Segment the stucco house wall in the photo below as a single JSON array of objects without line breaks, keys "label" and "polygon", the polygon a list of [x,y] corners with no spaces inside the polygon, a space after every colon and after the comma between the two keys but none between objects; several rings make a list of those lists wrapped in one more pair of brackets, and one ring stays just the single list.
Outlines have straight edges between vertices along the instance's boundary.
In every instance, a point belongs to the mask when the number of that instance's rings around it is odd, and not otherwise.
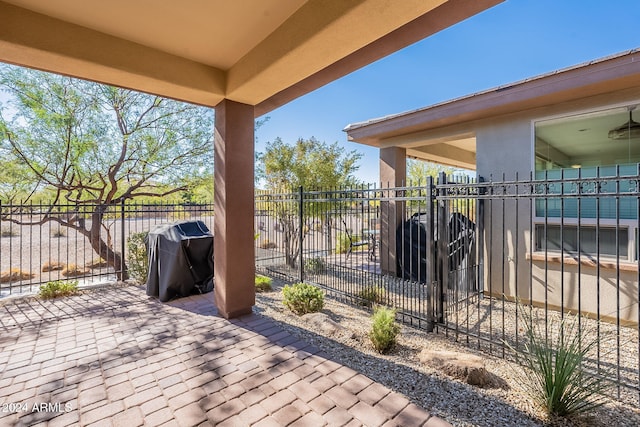
[{"label": "stucco house wall", "polygon": [[[557,254],[548,254],[545,260],[544,252],[531,252],[531,217],[534,213],[533,223],[544,222],[544,218],[536,217],[530,202],[521,199],[517,206],[513,200],[504,202],[496,200],[485,202],[485,242],[486,258],[484,271],[485,292],[498,296],[503,294],[510,298],[517,298],[558,309],[562,307],[573,312],[580,310],[585,313],[607,319],[614,319],[619,309],[622,321],[631,324],[638,322],[638,280],[637,263],[622,261],[618,279],[615,259],[604,259],[599,271],[592,265],[578,265],[566,256],[564,266]],[[476,137],[477,175],[487,180],[502,181],[504,173],[505,180],[528,179],[534,167],[534,124],[537,120],[605,109],[612,106],[640,103],[640,89],[637,88],[531,110],[475,123]]]},{"label": "stucco house wall", "polygon": [[[614,145],[607,149],[606,144],[621,144],[619,140],[609,139],[610,123],[603,124],[602,117],[616,117],[615,127],[620,127],[630,113],[637,121],[640,108],[640,49],[635,49],[414,110],[347,125],[348,140],[380,148],[382,152],[403,149],[408,157],[464,168],[475,168],[479,177],[497,182],[529,179],[535,171],[536,164],[546,169],[549,177],[559,176],[562,167],[566,176],[578,176],[575,167],[580,167],[580,173],[593,175],[600,164],[600,173],[610,174],[615,164],[623,165],[624,173],[631,173],[634,163],[640,161],[639,138],[627,139],[628,151]],[[532,301],[536,304],[593,314],[603,318],[614,318],[619,311],[622,322],[638,323],[638,263],[635,256],[638,222],[635,200],[623,197],[624,219],[611,197],[601,197],[601,202],[607,204],[606,217],[600,219],[600,232],[606,239],[608,253],[621,253],[621,258],[601,256],[599,265],[584,258],[580,265],[569,254],[556,251],[533,250],[536,223],[544,223],[544,216],[535,218],[536,210],[529,198],[500,200],[497,196],[493,201],[484,201],[484,290],[493,295]],[[589,244],[594,247],[596,227],[589,229],[583,227],[594,226],[597,219],[593,199],[581,203],[567,202],[574,210],[562,213],[558,199],[550,201],[557,207],[545,214],[552,227],[543,228],[540,242],[553,248],[563,245],[575,252],[578,236],[577,225],[590,232],[593,237]],[[554,147],[542,133],[553,131],[555,125],[563,126],[557,140],[569,154]],[[565,216],[563,232],[570,228],[576,237],[560,244],[560,215]],[[541,134],[537,154],[534,142],[536,123]],[[590,122],[598,130],[589,134]],[[584,127],[569,127],[570,122]],[[548,232],[557,233],[549,239]],[[627,182],[628,189],[636,184]],[[613,218],[618,211],[619,220]]]}]

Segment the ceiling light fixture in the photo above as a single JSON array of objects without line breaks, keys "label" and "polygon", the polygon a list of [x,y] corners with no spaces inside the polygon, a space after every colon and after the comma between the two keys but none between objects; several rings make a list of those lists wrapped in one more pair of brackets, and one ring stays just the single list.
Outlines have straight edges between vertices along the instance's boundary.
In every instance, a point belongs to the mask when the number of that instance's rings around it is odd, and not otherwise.
[{"label": "ceiling light fixture", "polygon": [[620,126],[613,129],[608,132],[608,138],[615,140],[624,140],[632,138],[640,138],[640,124],[632,119],[632,112],[635,107],[629,107],[629,121]]}]

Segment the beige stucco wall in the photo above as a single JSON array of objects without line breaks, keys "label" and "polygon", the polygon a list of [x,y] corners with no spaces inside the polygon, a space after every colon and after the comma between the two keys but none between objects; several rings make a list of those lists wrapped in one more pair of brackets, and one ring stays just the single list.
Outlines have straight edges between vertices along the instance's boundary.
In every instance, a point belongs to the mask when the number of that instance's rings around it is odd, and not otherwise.
[{"label": "beige stucco wall", "polygon": [[[615,318],[619,301],[621,319],[626,323],[638,323],[638,271],[621,271],[618,280],[615,269],[602,268],[598,277],[596,268],[582,265],[578,274],[578,265],[564,264],[564,281],[562,276],[563,264],[559,261],[530,260],[531,248],[531,205],[528,199],[502,201],[496,199],[485,203],[485,276],[485,291],[498,296],[518,297],[523,300],[532,300],[537,304],[557,308],[562,306],[574,312],[580,307],[584,313],[597,314],[605,318]],[[624,92],[595,97],[574,102],[535,109],[473,124],[476,130],[477,174],[486,180],[501,181],[503,172],[507,180],[515,180],[516,172],[521,180],[528,180],[533,167],[533,121],[544,118],[603,108],[612,105],[636,102],[640,99],[640,90],[629,90]],[[581,295],[578,301],[578,283],[581,289]],[[600,293],[598,310],[598,289]]]}]

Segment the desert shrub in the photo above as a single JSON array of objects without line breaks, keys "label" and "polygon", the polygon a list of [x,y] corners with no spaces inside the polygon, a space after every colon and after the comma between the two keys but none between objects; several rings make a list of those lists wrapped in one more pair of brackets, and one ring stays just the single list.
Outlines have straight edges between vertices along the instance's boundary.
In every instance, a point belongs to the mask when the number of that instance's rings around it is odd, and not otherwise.
[{"label": "desert shrub", "polygon": [[262,292],[271,291],[272,289],[272,279],[266,276],[260,275],[256,275],[255,278],[255,287],[257,292]]},{"label": "desert shrub", "polygon": [[305,283],[297,283],[292,285],[285,285],[282,291],[283,293],[283,304],[296,314],[301,315],[322,310],[324,302],[324,295],[321,289],[313,285]]},{"label": "desert shrub", "polygon": [[395,345],[397,336],[400,330],[400,326],[396,323],[395,318],[396,313],[395,309],[380,306],[376,308],[372,317],[372,327],[370,331],[369,336],[375,350],[382,354],[386,353]]},{"label": "desert shrub", "polygon": [[85,267],[90,269],[103,268],[108,266],[107,262],[103,259],[99,257],[94,259],[90,262],[85,265]]},{"label": "desert shrub", "polygon": [[71,295],[77,294],[78,290],[78,281],[50,281],[43,285],[39,289],[39,296],[45,299],[47,299]]},{"label": "desert shrub", "polygon": [[370,307],[375,304],[380,304],[384,302],[385,298],[385,293],[384,289],[380,286],[371,285],[366,287],[359,292],[358,296],[361,300],[361,304],[365,306]]},{"label": "desert shrub", "polygon": [[350,247],[351,243],[351,241],[346,233],[340,232],[339,232],[336,237],[336,241],[335,252],[336,254],[340,254],[347,253]]},{"label": "desert shrub", "polygon": [[75,277],[84,275],[88,273],[88,270],[76,264],[71,263],[73,264],[68,264],[67,266],[62,269],[61,274],[66,277]]},{"label": "desert shrub", "polygon": [[[532,399],[542,407],[549,415],[566,416],[588,412],[604,404],[604,398],[611,386],[602,376],[596,377],[585,371],[583,365],[588,353],[598,344],[598,334],[592,333],[591,328],[585,327],[586,322],[579,322],[581,317],[569,315],[560,320],[552,318],[539,319],[538,314],[534,316],[531,309],[520,305],[519,313],[525,330],[524,349],[518,353],[519,359],[529,371],[525,385]],[[512,350],[516,350],[507,343]]]},{"label": "desert shrub", "polygon": [[58,271],[64,269],[65,265],[59,262],[55,261],[47,261],[42,265],[41,270],[43,272]]},{"label": "desert shrub", "polygon": [[145,283],[147,279],[149,266],[147,250],[145,243],[145,239],[149,232],[132,233],[127,239],[127,265],[130,276],[137,281],[141,283]]},{"label": "desert shrub", "polygon": [[12,268],[4,272],[0,273],[0,283],[3,283],[19,281],[32,279],[35,275],[29,272],[24,271],[16,268]]},{"label": "desert shrub", "polygon": [[324,273],[326,269],[326,265],[324,259],[319,257],[310,258],[306,259],[304,264],[306,272],[313,274],[320,274]]},{"label": "desert shrub", "polygon": [[14,237],[19,236],[19,233],[17,229],[13,227],[9,226],[4,226],[0,228],[0,236],[3,237]]}]

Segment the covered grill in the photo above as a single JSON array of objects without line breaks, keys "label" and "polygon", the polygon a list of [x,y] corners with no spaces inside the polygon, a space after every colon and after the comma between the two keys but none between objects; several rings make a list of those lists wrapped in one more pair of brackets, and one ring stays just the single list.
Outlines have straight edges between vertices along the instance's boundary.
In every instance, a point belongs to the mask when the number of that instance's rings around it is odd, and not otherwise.
[{"label": "covered grill", "polygon": [[[398,263],[398,276],[416,282],[425,283],[427,270],[427,256],[432,256],[437,265],[437,242],[438,238],[437,231],[437,221],[432,225],[427,222],[428,216],[423,213],[416,213],[398,227],[396,234],[396,252]],[[470,289],[475,289],[475,279],[473,275],[467,277],[467,270],[473,267],[475,255],[475,223],[463,214],[457,212],[450,215],[447,225],[448,240],[446,258],[446,264],[448,268],[448,273],[453,275],[454,281],[463,282],[457,284],[461,290],[463,284]],[[434,237],[434,253],[427,254],[427,233],[431,233]],[[469,279],[474,283],[466,283]],[[449,286],[456,286],[453,282]]]},{"label": "covered grill", "polygon": [[201,221],[181,221],[173,223],[161,225],[150,231],[145,241],[149,260],[149,272],[146,285],[147,289],[147,295],[157,297],[163,302],[195,293],[201,293],[210,292],[213,288],[214,261],[213,256],[213,236],[205,224]]}]

